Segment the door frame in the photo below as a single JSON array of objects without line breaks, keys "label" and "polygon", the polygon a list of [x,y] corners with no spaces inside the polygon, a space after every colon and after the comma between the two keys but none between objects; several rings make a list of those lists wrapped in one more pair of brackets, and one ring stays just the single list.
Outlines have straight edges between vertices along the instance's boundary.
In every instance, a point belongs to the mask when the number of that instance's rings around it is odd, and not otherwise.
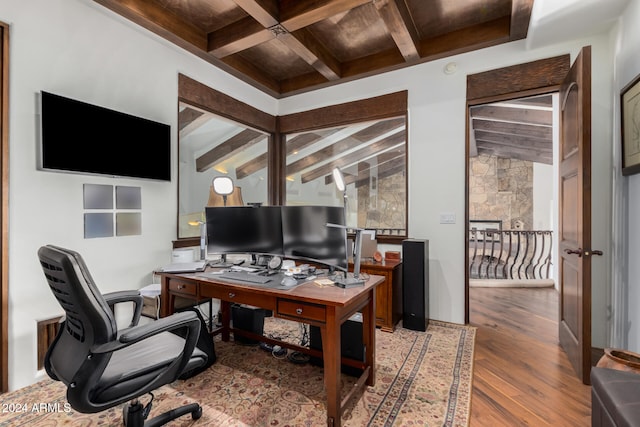
[{"label": "door frame", "polygon": [[9,25],[0,21],[0,173],[2,177],[2,183],[0,189],[1,198],[0,219],[0,317],[0,392],[8,392],[8,308],[9,304],[8,289],[8,266],[9,262],[8,247],[9,173],[9,133],[8,129],[9,121],[9,81],[8,77],[9,69]]},{"label": "door frame", "polygon": [[470,108],[477,105],[549,93],[558,92],[562,83],[570,68],[570,54],[553,57],[488,71],[467,76],[467,89],[465,115],[465,231],[464,235],[465,295],[465,323],[469,324],[469,271],[468,267],[469,251],[469,188],[470,120]]}]

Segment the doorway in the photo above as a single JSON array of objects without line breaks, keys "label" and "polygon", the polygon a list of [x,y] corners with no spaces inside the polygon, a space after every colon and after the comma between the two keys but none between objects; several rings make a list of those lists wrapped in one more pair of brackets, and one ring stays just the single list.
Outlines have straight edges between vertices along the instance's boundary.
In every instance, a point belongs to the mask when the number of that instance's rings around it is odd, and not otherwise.
[{"label": "doorway", "polygon": [[[558,156],[558,237],[558,264],[559,314],[558,319],[560,343],[570,360],[577,375],[585,384],[589,383],[591,340],[591,293],[590,258],[593,252],[591,248],[591,194],[590,187],[591,165],[591,47],[584,47],[571,65],[568,55],[533,62],[468,76],[467,81],[467,115],[473,107],[506,100],[560,92],[560,134]],[[469,196],[470,120],[467,121],[465,212],[466,231],[465,236],[465,263],[469,258]],[[469,322],[469,283],[470,269],[465,269],[465,320]]]},{"label": "doorway", "polygon": [[9,180],[8,176],[9,156],[8,110],[9,106],[8,102],[9,38],[9,26],[0,21],[0,146],[0,173],[2,177],[2,184],[0,188],[1,199],[0,218],[0,340],[1,344],[0,355],[0,392],[6,392],[8,388],[8,208],[9,200],[8,196]]},{"label": "doorway", "polygon": [[468,172],[469,202],[469,263],[470,287],[549,287],[554,285],[554,246],[557,217],[555,190],[554,154],[558,147],[558,93],[547,93],[514,99],[508,99],[469,107],[469,168]]}]

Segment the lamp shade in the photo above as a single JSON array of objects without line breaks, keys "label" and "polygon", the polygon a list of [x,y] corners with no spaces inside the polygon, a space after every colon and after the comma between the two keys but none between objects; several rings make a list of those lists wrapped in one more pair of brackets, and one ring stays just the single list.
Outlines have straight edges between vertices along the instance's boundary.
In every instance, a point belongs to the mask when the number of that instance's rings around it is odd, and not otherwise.
[{"label": "lamp shade", "polygon": [[[244,206],[242,194],[241,187],[236,187],[232,193],[227,196],[219,195],[214,189],[211,184],[207,206],[211,207],[226,206]],[[225,196],[227,198],[226,205],[224,200]]]},{"label": "lamp shade", "polygon": [[338,190],[342,192],[344,192],[346,188],[344,177],[340,169],[338,168],[334,168],[333,171],[333,175],[334,181]]}]

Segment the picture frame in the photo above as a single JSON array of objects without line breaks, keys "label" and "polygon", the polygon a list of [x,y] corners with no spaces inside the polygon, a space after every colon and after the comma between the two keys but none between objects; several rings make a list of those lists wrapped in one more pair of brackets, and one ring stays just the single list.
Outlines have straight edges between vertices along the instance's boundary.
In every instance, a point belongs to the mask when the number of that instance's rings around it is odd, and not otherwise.
[{"label": "picture frame", "polygon": [[621,106],[621,132],[622,154],[622,174],[626,176],[640,173],[640,74],[621,90],[620,100]]}]

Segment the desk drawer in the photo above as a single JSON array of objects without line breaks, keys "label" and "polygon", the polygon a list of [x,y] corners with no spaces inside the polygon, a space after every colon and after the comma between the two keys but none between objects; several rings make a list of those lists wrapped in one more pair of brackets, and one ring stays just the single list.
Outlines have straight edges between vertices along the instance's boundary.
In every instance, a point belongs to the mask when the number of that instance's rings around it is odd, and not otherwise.
[{"label": "desk drawer", "polygon": [[204,297],[215,298],[233,303],[244,304],[255,306],[268,309],[272,309],[272,303],[270,302],[272,298],[262,295],[258,295],[254,293],[236,289],[227,289],[203,285],[201,287],[201,296]]},{"label": "desk drawer", "polygon": [[186,295],[194,297],[197,295],[197,285],[193,283],[188,282],[184,282],[177,280],[171,280],[169,284],[169,290],[173,293]]},{"label": "desk drawer", "polygon": [[283,299],[278,299],[277,313],[284,317],[293,318],[297,318],[301,320],[312,320],[322,322],[326,322],[326,307],[318,305]]}]

